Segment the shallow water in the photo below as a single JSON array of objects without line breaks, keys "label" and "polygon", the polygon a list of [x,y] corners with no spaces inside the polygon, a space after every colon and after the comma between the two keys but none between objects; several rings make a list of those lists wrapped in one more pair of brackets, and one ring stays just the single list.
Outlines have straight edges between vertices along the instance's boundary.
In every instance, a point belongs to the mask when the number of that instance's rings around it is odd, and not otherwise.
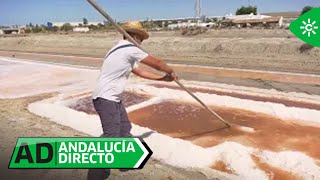
[{"label": "shallow water", "polygon": [[317,159],[320,159],[320,128],[310,126],[291,123],[279,119],[269,115],[254,112],[228,108],[223,108],[211,107],[228,122],[239,125],[254,128],[256,132],[246,132],[236,128],[221,128],[226,127],[220,121],[198,105],[180,102],[167,101],[134,111],[129,114],[130,120],[134,123],[141,126],[150,128],[158,132],[177,138],[188,140],[203,147],[210,147],[228,141],[233,141],[256,148],[277,151],[291,150],[303,152]]},{"label": "shallow water", "polygon": [[[320,160],[320,128],[310,126],[306,126],[289,123],[265,114],[235,109],[231,109],[212,107],[215,111],[229,122],[243,126],[254,128],[256,132],[246,132],[236,128],[224,128],[223,124],[205,110],[197,105],[180,102],[167,101],[137,110],[129,114],[130,120],[134,123],[141,126],[146,127],[175,138],[179,138],[190,141],[195,144],[204,147],[211,147],[227,141],[233,141],[248,146],[257,148],[262,150],[281,151],[291,150],[303,152],[316,159]],[[269,179],[283,179],[285,180],[302,179],[294,174],[277,167],[272,166],[264,162],[254,155],[252,158],[257,167],[262,170],[268,175]],[[232,169],[222,162],[217,161],[211,168],[231,174],[233,173]]]}]

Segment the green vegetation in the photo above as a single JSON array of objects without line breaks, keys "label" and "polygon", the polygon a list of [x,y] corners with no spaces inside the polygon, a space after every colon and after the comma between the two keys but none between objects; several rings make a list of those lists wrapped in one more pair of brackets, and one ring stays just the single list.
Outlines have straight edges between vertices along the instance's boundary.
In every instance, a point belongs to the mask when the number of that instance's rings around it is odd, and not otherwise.
[{"label": "green vegetation", "polygon": [[302,11],[301,14],[302,15],[314,8],[315,7],[309,6],[305,6]]},{"label": "green vegetation", "polygon": [[237,15],[242,15],[249,14],[253,13],[253,14],[257,15],[257,7],[255,6],[249,6],[245,7],[247,6],[242,6],[241,8],[237,9],[236,14]]},{"label": "green vegetation", "polygon": [[143,22],[142,23],[143,27],[148,30],[155,29],[153,28],[158,28],[162,27],[162,22],[157,22],[149,21],[145,21]]},{"label": "green vegetation", "polygon": [[62,31],[71,31],[73,29],[73,25],[72,27],[70,23],[66,23],[62,25],[61,30]]},{"label": "green vegetation", "polygon": [[33,27],[31,31],[34,33],[37,33],[42,32],[43,28],[42,30],[42,26],[41,28],[38,24],[34,27]]},{"label": "green vegetation", "polygon": [[92,25],[92,24],[88,26],[90,30],[97,30],[98,28],[98,26]]},{"label": "green vegetation", "polygon": [[33,28],[34,26],[31,22],[30,23],[26,25],[26,27]]},{"label": "green vegetation", "polygon": [[59,31],[59,27],[55,26],[54,26],[49,30],[53,32],[58,32]]},{"label": "green vegetation", "polygon": [[31,33],[32,32],[30,28],[26,28],[28,29],[25,29],[25,33]]},{"label": "green vegetation", "polygon": [[88,25],[88,20],[85,18],[83,18],[83,25],[86,25],[84,26]]}]

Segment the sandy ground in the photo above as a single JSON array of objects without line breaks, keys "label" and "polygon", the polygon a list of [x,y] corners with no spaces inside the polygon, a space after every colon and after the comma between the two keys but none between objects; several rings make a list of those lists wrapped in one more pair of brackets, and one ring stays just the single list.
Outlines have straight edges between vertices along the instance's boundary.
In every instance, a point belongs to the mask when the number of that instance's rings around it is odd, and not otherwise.
[{"label": "sandy ground", "polygon": [[[186,37],[181,35],[179,31],[171,32],[151,32],[151,38],[144,42],[143,46],[152,54],[166,59],[169,63],[207,66],[216,67],[223,67],[260,70],[267,71],[276,71],[307,74],[320,74],[320,52],[319,48],[314,48],[307,52],[301,53],[299,49],[303,42],[296,38],[287,30],[264,30],[243,29],[239,30],[212,30],[204,34]],[[87,66],[99,68],[106,53],[122,36],[114,32],[104,32],[106,33],[88,34],[72,34],[62,35],[46,34],[29,35],[22,37],[8,37],[0,39],[0,56],[13,57],[31,59],[57,63]],[[175,67],[182,79],[207,82],[224,83],[242,86],[270,89],[287,92],[297,92],[320,95],[320,85],[314,81],[307,83],[304,78],[300,78],[295,81],[291,81],[290,77],[282,76],[275,78],[271,78],[248,73],[242,74],[235,72],[222,73],[217,70],[215,72],[207,73],[202,69],[195,69]]]},{"label": "sandy ground", "polygon": [[[177,67],[178,73],[186,80],[220,83],[232,85],[258,88],[262,89],[275,90],[279,93],[302,93],[306,96],[320,95],[319,77],[305,78],[309,74],[320,74],[320,50],[315,48],[305,53],[299,52],[299,48],[303,43],[294,37],[286,30],[219,30],[193,37],[183,37],[177,32],[152,32],[152,39],[146,41],[145,46],[152,54],[166,58],[170,63],[181,64],[252,69],[267,71],[279,71],[295,73],[302,73],[307,75],[276,75],[272,76],[256,72],[232,70],[231,71],[214,69],[206,71],[201,68],[195,68]],[[15,57],[58,63],[85,66],[95,69],[99,68],[105,53],[121,36],[115,33],[100,33],[95,34],[43,35],[34,35],[23,37],[8,37],[0,39],[0,56]],[[2,166],[1,173],[7,179],[19,178],[34,179],[66,179],[85,179],[86,170],[7,170],[7,165],[17,137],[35,136],[89,136],[71,129],[35,115],[26,110],[28,104],[49,97],[49,94],[40,96],[8,100],[0,100],[0,119],[2,126],[0,127],[1,151]],[[206,176],[196,171],[188,171],[170,166],[152,159],[148,163],[143,170],[123,173],[115,170],[111,179],[205,179]],[[150,106],[140,111],[133,112],[131,116],[137,124],[155,129],[170,136],[185,139],[204,147],[220,144],[222,139],[212,138],[209,142],[201,137],[182,138],[188,135],[187,129],[193,132],[193,126],[182,128],[185,134],[180,134],[178,125],[172,127],[172,133],[163,128],[153,116],[150,121],[148,114],[156,114]],[[30,75],[42,82],[47,83],[50,88],[56,87],[66,90],[70,87],[86,87],[86,76],[80,77],[74,76],[72,70],[47,72],[42,75],[30,66]],[[257,132],[260,136],[256,139],[247,137],[243,144],[251,146],[258,145],[268,149],[277,151],[282,148],[280,143],[275,148],[268,138],[263,132],[274,130],[271,123],[278,124],[281,128],[276,131],[277,135],[286,139],[290,133],[298,139],[305,135],[302,130],[297,134],[286,126],[273,119],[266,122],[265,131]],[[307,102],[278,99],[271,97],[267,98],[224,92],[215,91],[214,94],[233,97],[241,99],[249,99],[254,101],[280,103],[290,107],[305,107],[319,111],[319,101],[315,99]],[[274,167],[262,160],[261,157],[251,157],[258,168],[281,179],[294,179],[288,171],[284,171]],[[263,119],[265,115],[260,117],[258,113],[245,113],[234,110],[234,113],[224,112],[231,119],[242,117],[246,120],[257,118]],[[75,78],[69,82],[44,81],[45,75],[52,76],[66,77],[66,73]],[[230,165],[222,161],[216,161],[212,168],[224,172],[231,173]],[[287,141],[286,149],[303,151],[306,141],[300,143]],[[320,158],[317,150],[318,144],[309,147],[304,152],[316,159]],[[319,129],[304,127],[304,131],[310,131],[310,137],[319,138],[311,133]],[[19,89],[13,84],[9,86],[18,93],[23,93],[27,89]],[[22,84],[26,87],[35,89],[36,85],[23,81]],[[10,90],[2,89],[2,95],[10,94]],[[0,65],[5,70],[10,60]],[[241,141],[234,132],[235,137],[229,137],[229,139]],[[6,84],[10,84],[3,73],[2,79]],[[90,76],[95,76],[94,73],[85,72]],[[73,56],[60,56],[56,54],[73,55]],[[81,107],[73,107],[81,112]],[[203,128],[208,128],[208,124],[203,124]],[[74,81],[78,77],[81,81]],[[141,113],[146,115],[141,118]],[[194,122],[192,117],[189,122]],[[32,54],[36,52],[44,54]],[[201,117],[205,113],[199,113]],[[153,124],[149,124],[153,118]],[[22,52],[33,52],[28,54]],[[241,137],[246,136],[240,133]],[[161,117],[169,114],[165,113]]]},{"label": "sandy ground", "polygon": [[[207,65],[211,66],[269,70],[319,74],[320,64],[320,50],[316,48],[302,54],[299,50],[303,42],[296,38],[287,30],[271,30],[235,29],[233,30],[212,30],[203,35],[183,37],[179,31],[171,32],[152,32],[150,39],[144,42],[144,47],[152,54],[166,59],[172,63],[181,63]],[[0,43],[0,50],[12,51],[37,52],[56,54],[71,54],[81,56],[87,56],[100,58],[105,56],[106,52],[122,37],[114,32],[106,32],[104,33],[90,34],[44,35],[46,34],[30,35],[23,37],[11,37],[1,38]]]},{"label": "sandy ground", "polygon": [[[217,83],[230,84],[240,86],[252,87],[266,89],[274,89],[279,91],[288,92],[296,92],[310,94],[320,95],[320,76],[313,77],[309,77],[303,75],[295,76],[285,74],[275,75],[267,74],[264,72],[260,73],[254,72],[250,72],[250,70],[244,70],[240,71],[236,69],[235,70],[221,69],[210,67],[213,69],[199,68],[193,68],[188,66],[178,65],[174,66],[181,79],[196,81],[211,82]],[[9,57],[13,56],[17,58],[28,59],[50,63],[65,64],[89,67],[96,69],[101,68],[102,58],[97,58],[76,56],[54,55],[46,54],[30,53],[20,52],[4,51],[0,51],[0,56]]]},{"label": "sandy ground", "polygon": [[[149,161],[155,163],[138,172],[120,173],[114,170],[114,179],[120,178],[127,179],[131,177],[148,179],[156,177],[160,179],[185,179],[189,177],[199,179],[207,177],[216,177],[223,178],[220,173],[225,172],[224,178],[235,176],[245,178],[254,177],[262,179],[271,179],[275,177],[285,179],[294,179],[290,176],[307,178],[319,175],[318,161],[319,155],[317,142],[310,146],[309,141],[317,141],[319,128],[305,124],[313,123],[318,124],[319,110],[319,96],[302,93],[289,93],[273,90],[259,89],[206,82],[184,81],[197,95],[220,114],[231,122],[254,128],[260,130],[248,133],[232,129],[215,134],[207,133],[201,136],[203,130],[210,131],[219,124],[215,121],[210,121],[203,109],[189,103],[195,103],[188,94],[180,90],[173,83],[149,82],[131,76],[124,99],[129,114],[134,123],[132,133],[138,136],[142,134],[149,133],[144,139],[154,151],[153,157],[159,161]],[[92,103],[90,106],[90,95],[99,70],[90,68],[78,68],[62,65],[52,65],[10,58],[1,58],[0,65],[0,80],[2,84],[0,88],[0,95],[4,98],[15,98],[25,96],[40,95],[35,99],[30,98],[11,100],[3,100],[3,118],[14,122],[10,124],[6,122],[1,123],[12,125],[13,127],[4,126],[3,134],[9,137],[13,129],[20,127],[29,130],[22,133],[15,131],[12,137],[23,136],[77,136],[82,134],[67,134],[51,126],[51,121],[67,126],[91,136],[99,136],[101,132],[101,125],[98,117],[94,115],[88,115],[79,111],[88,110],[92,112]],[[29,103],[28,110],[33,113],[49,119],[43,119],[48,124],[43,126],[41,121],[36,121],[32,125],[26,124],[36,117],[25,110]],[[44,92],[58,92],[53,98],[40,101]],[[253,75],[276,80],[280,74],[257,74]],[[303,83],[310,84],[319,82],[310,75],[310,78]],[[288,83],[296,81],[296,77],[304,77],[308,75],[294,75],[294,77],[287,79]],[[283,150],[300,152],[303,154],[291,155]],[[50,179],[51,171],[43,171],[50,175],[39,174]],[[296,126],[290,127],[290,120],[295,120]],[[22,101],[19,107],[13,104],[17,101]],[[9,160],[11,152],[4,152]],[[182,170],[167,165],[167,164],[186,169]],[[162,173],[170,171],[170,177]],[[278,136],[269,136],[271,131]],[[248,71],[241,76],[248,77]],[[231,75],[224,70],[223,75]],[[25,112],[20,119],[20,111]],[[191,168],[198,171],[186,171]],[[153,100],[161,100],[162,104]],[[175,103],[168,104],[168,100]],[[207,174],[203,176],[199,171]],[[33,130],[34,126],[40,129]],[[287,157],[293,160],[288,162]],[[89,97],[85,100],[81,97]],[[58,176],[56,172],[52,176]],[[66,171],[65,177],[69,176]],[[9,173],[15,175],[20,173]],[[15,120],[16,116],[20,120]],[[211,72],[208,68],[207,73]],[[184,149],[183,153],[180,149]]]},{"label": "sandy ground", "polygon": [[[12,100],[0,100],[0,106],[5,108],[0,108],[0,120],[1,124],[0,129],[1,150],[0,148],[1,170],[0,169],[1,179],[78,179],[86,179],[87,170],[78,170],[74,169],[64,170],[51,170],[47,169],[41,170],[10,170],[6,168],[10,160],[16,141],[18,137],[84,137],[88,136],[69,127],[63,126],[48,120],[48,119],[37,116],[27,111],[27,104],[49,97],[49,95],[42,95],[40,96],[23,98]],[[163,180],[180,179],[207,179],[203,174],[193,171],[188,171],[170,166],[159,162],[151,158],[146,165],[143,170],[136,171],[132,171],[121,173],[117,170],[113,170],[112,175],[109,179],[159,179]]]}]

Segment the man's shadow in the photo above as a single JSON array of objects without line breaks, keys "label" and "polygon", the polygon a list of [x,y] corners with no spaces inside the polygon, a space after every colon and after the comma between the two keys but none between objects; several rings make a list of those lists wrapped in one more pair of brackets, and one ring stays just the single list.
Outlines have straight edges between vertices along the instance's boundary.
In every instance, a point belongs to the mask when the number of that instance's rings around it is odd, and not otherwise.
[{"label": "man's shadow", "polygon": [[148,137],[152,135],[152,134],[156,132],[152,131],[149,131],[149,132],[144,133],[140,135],[134,136],[131,137],[135,138],[139,138],[143,139]]}]

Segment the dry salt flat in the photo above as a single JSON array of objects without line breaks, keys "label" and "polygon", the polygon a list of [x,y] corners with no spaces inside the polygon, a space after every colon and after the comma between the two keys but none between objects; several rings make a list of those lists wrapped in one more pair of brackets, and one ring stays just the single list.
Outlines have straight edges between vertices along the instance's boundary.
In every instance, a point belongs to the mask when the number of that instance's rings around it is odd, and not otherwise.
[{"label": "dry salt flat", "polygon": [[[301,179],[319,179],[320,175],[319,159],[304,152],[291,150],[273,151],[250,146],[234,141],[225,141],[211,147],[205,147],[197,145],[191,141],[173,137],[138,125],[133,125],[132,133],[137,136],[150,133],[150,135],[144,139],[153,151],[153,158],[177,167],[196,169],[206,174],[208,178],[233,179],[273,179],[272,175],[256,163],[253,156],[257,157],[266,164],[284,171]],[[67,106],[80,98],[90,96],[91,91],[94,86],[99,70],[44,64],[9,58],[0,58],[0,98],[16,98],[51,92],[58,92],[57,96],[30,104],[28,110],[37,115],[46,117],[55,122],[94,136],[98,136],[102,133],[98,115],[91,115],[71,109]],[[205,101],[208,105],[218,107],[233,108],[265,114],[275,117],[280,121],[292,122],[304,125],[320,126],[320,111],[301,107],[289,107],[278,103],[264,102],[198,92],[195,94]],[[134,93],[145,94],[152,97],[147,101],[127,107],[128,112],[134,112],[140,109],[166,101],[171,101],[187,103],[195,102],[184,91],[167,88],[157,88],[151,85],[149,81],[131,78],[127,90]],[[314,103],[319,103],[320,97],[299,93],[289,93],[235,86],[220,84],[191,82],[183,81],[184,83],[193,87],[204,87],[221,91],[248,93],[262,96],[286,98],[292,100]],[[222,162],[231,173],[211,167],[218,162]]]},{"label": "dry salt flat", "polygon": [[[71,67],[58,66],[45,64],[40,64],[36,62],[21,60],[16,61],[11,58],[6,58],[2,57],[4,58],[0,58],[0,79],[1,83],[0,92],[0,99],[11,98],[16,98],[30,96],[42,93],[55,92],[67,92],[71,90],[73,91],[77,89],[82,90],[88,88],[88,83],[92,82],[95,83],[94,79],[97,75],[98,72],[96,70],[84,69],[81,71]],[[87,73],[80,73],[85,72]]]}]

